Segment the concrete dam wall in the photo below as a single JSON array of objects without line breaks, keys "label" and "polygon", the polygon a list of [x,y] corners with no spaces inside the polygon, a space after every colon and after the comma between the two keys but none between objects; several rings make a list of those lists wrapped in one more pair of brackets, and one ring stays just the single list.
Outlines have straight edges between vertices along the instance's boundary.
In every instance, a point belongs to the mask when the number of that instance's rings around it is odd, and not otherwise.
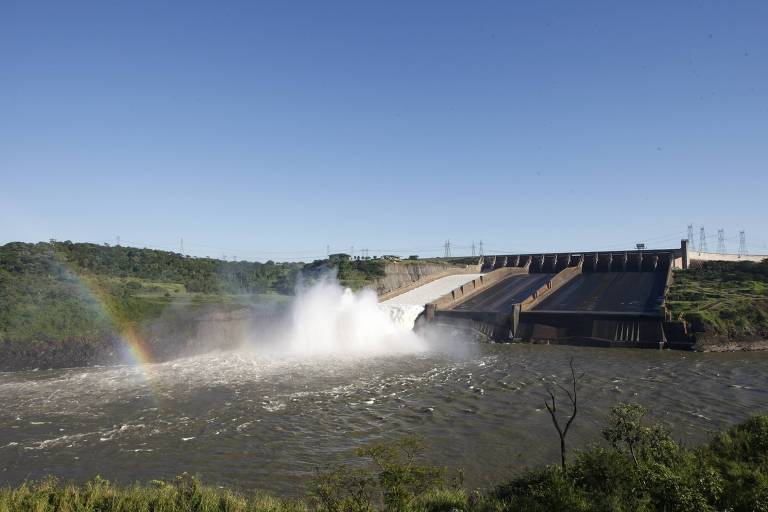
[{"label": "concrete dam wall", "polygon": [[506,255],[485,256],[481,263],[485,276],[486,286],[472,288],[468,294],[464,289],[457,290],[426,306],[425,317],[430,321],[468,325],[487,334],[497,341],[517,340],[541,343],[563,343],[617,346],[638,346],[661,347],[674,342],[686,344],[685,336],[667,324],[665,298],[674,268],[683,268],[688,265],[687,248],[684,241],[679,249]]}]

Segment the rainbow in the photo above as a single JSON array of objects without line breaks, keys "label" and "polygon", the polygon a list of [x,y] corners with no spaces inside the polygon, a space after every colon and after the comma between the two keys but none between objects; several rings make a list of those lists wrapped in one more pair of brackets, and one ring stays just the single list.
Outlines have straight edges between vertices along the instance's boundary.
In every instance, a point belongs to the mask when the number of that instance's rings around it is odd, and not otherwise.
[{"label": "rainbow", "polygon": [[54,260],[60,271],[70,283],[74,284],[79,295],[99,314],[106,318],[111,327],[117,334],[126,354],[133,364],[137,365],[148,379],[149,374],[146,365],[155,362],[150,349],[143,336],[136,326],[122,315],[114,299],[96,277],[82,272],[72,264],[58,260]]}]

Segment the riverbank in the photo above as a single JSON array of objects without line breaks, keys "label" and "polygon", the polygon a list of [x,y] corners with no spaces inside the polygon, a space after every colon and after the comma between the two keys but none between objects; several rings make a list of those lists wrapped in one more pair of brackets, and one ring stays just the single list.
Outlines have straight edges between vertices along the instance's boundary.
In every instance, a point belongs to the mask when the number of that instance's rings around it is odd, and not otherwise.
[{"label": "riverbank", "polygon": [[696,337],[698,338],[692,349],[698,352],[710,352],[714,353],[723,352],[741,352],[764,351],[768,350],[768,340],[759,339],[755,340],[748,340],[734,341],[724,336],[720,337]]},{"label": "riverbank", "polygon": [[97,477],[83,485],[69,484],[51,479],[0,489],[0,510],[27,511],[67,510],[128,512],[149,510],[180,511],[349,512],[390,511],[405,512],[450,511],[493,512],[510,510],[579,512],[602,511],[668,511],[763,510],[768,504],[768,416],[757,416],[717,434],[711,442],[699,447],[686,447],[675,442],[663,425],[646,422],[644,409],[636,404],[619,404],[613,408],[602,431],[603,443],[569,454],[567,465],[530,469],[488,490],[470,490],[464,487],[461,471],[425,464],[419,440],[408,437],[388,445],[375,445],[356,451],[363,464],[350,464],[319,472],[304,485],[305,497],[296,499],[278,498],[262,492],[243,493],[235,490],[203,485],[198,479],[185,474],[172,480],[122,486]]},{"label": "riverbank", "polygon": [[266,323],[285,306],[284,302],[271,298],[261,302],[255,301],[247,305],[232,303],[187,303],[169,304],[158,317],[139,322],[121,324],[119,329],[115,326],[77,337],[62,339],[25,339],[18,341],[8,339],[0,340],[0,371],[40,370],[108,365],[158,363],[182,357],[189,357],[212,351],[229,351],[238,349],[246,342],[258,323]]}]

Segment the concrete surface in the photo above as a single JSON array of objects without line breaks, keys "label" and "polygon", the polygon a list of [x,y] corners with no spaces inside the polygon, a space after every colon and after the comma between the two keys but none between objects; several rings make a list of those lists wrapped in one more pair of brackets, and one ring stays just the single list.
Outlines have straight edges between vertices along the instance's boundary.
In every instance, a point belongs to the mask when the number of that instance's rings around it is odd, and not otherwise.
[{"label": "concrete surface", "polygon": [[419,287],[382,302],[382,304],[403,304],[424,305],[437,299],[449,293],[456,288],[461,286],[483,275],[479,273],[466,274],[454,275],[442,277]]},{"label": "concrete surface", "polygon": [[534,307],[533,311],[594,312],[659,313],[663,299],[667,276],[665,272],[597,272],[580,274],[556,292]]},{"label": "concrete surface", "polygon": [[508,312],[512,310],[514,304],[520,303],[543,285],[556,274],[550,273],[541,273],[537,274],[525,274],[513,276],[494,285],[455,307],[453,310],[497,312]]}]

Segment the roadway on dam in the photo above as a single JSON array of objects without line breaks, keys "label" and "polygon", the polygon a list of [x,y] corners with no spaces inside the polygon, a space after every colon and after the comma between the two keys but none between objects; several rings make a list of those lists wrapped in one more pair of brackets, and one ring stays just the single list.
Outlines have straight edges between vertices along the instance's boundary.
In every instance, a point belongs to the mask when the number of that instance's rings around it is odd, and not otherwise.
[{"label": "roadway on dam", "polygon": [[534,308],[533,312],[607,312],[630,313],[659,313],[663,299],[666,282],[666,272],[586,272],[578,275]]},{"label": "roadway on dam", "polygon": [[533,274],[522,274],[514,275],[500,282],[495,284],[452,309],[458,311],[508,312],[513,309],[513,305],[523,301],[553,277],[555,273],[535,273]]}]

